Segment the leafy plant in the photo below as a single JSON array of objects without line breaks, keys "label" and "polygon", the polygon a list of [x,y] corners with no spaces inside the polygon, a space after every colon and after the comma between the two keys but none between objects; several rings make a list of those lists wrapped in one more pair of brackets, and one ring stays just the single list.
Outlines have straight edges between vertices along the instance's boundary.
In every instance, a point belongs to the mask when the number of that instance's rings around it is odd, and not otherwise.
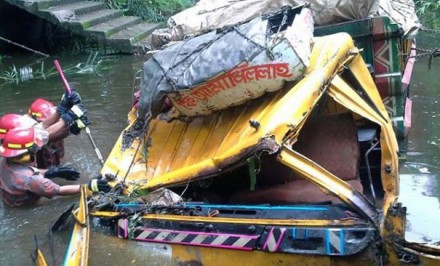
[{"label": "leafy plant", "polygon": [[92,53],[94,52],[90,53],[86,63],[80,63],[75,66],[75,67],[77,70],[78,68],[77,73],[97,73],[97,72],[101,65],[102,61],[103,60],[97,60],[98,52]]},{"label": "leafy plant", "polygon": [[[34,69],[32,66],[25,66],[17,69],[15,65],[12,66],[9,71],[5,71],[4,73],[0,75],[0,79],[7,83],[13,83],[17,84],[33,79],[46,79],[54,76],[58,76],[58,73],[55,67],[45,68],[45,61],[40,61],[38,67]],[[62,69],[65,74],[79,74],[90,73],[99,74],[99,70],[101,66],[102,60],[98,59],[98,52],[92,52],[85,63],[79,63],[75,65],[70,65]]]},{"label": "leafy plant", "polygon": [[102,0],[109,8],[123,10],[126,15],[138,16],[145,20],[145,21],[157,23],[160,22],[164,22],[171,16],[193,5],[195,1],[193,0]]},{"label": "leafy plant", "polygon": [[440,13],[440,0],[417,0],[419,1],[415,1],[416,7],[416,12],[419,16],[423,24],[430,28],[436,29],[440,29],[440,16],[437,15]]},{"label": "leafy plant", "polygon": [[436,9],[440,9],[440,0],[417,0],[419,1],[415,1],[416,7],[416,12],[421,15],[425,14],[429,10],[431,11]]},{"label": "leafy plant", "polygon": [[3,75],[0,76],[0,80],[1,79],[5,81],[10,83],[14,83],[18,84],[19,82],[19,75],[17,70],[15,66],[14,64],[12,68],[10,68],[10,71],[5,71]]}]

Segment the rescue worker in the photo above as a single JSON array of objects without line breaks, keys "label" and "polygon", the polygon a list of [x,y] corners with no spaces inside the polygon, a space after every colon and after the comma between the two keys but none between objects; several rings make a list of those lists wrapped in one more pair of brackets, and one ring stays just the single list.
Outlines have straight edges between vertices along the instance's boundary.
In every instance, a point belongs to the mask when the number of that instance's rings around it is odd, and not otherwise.
[{"label": "rescue worker", "polygon": [[[53,115],[46,119],[42,123],[43,127],[49,124],[51,129],[55,125],[63,125],[65,124],[56,122],[54,125],[53,120],[57,119],[62,122],[64,122],[67,127],[70,134],[79,135],[80,131],[90,124],[87,115],[86,117],[87,110],[81,102],[81,98],[79,94],[73,89],[70,93],[64,93],[60,102],[57,106],[56,111]],[[56,140],[55,137],[54,135],[54,140]],[[45,124],[46,120],[47,121],[46,125]]]},{"label": "rescue worker", "polygon": [[0,139],[2,139],[5,133],[12,128],[36,126],[47,130],[49,134],[49,142],[38,152],[36,157],[38,168],[47,168],[51,166],[59,165],[64,155],[64,139],[71,133],[76,135],[90,123],[86,115],[87,111],[85,107],[81,104],[81,96],[74,90],[70,93],[65,93],[57,107],[52,103],[46,100],[39,98],[32,103],[29,109],[28,115],[35,119],[36,122],[31,122],[33,120],[26,116],[22,116],[15,114],[9,114],[5,115],[0,118]]},{"label": "rescue worker", "polygon": [[[9,130],[5,135],[0,150],[0,190],[4,205],[14,207],[34,204],[42,197],[51,198],[55,196],[73,195],[80,192],[80,184],[60,186],[51,180],[56,177],[65,179],[73,182],[79,178],[79,174],[75,169],[68,167],[52,167],[48,169],[37,169],[35,166],[35,155],[37,150],[47,143],[48,139],[47,131],[38,128],[32,127],[30,128],[18,128]],[[92,179],[86,186],[93,192],[108,192],[111,188],[105,180],[97,179]]]},{"label": "rescue worker", "polygon": [[[37,153],[36,158],[37,168],[48,168],[51,166],[58,166],[61,162],[64,157],[64,137],[68,137],[68,129],[66,125],[62,125],[59,130],[63,131],[59,134],[60,140],[49,141],[47,145],[44,145]],[[56,113],[56,107],[53,103],[41,98],[38,98],[30,105],[28,113],[33,119],[39,123],[41,123],[53,115],[57,118],[50,121],[57,121],[60,117]]]},{"label": "rescue worker", "polygon": [[49,141],[57,141],[66,137],[70,134],[78,135],[81,129],[90,124],[89,120],[86,116],[87,110],[81,102],[81,98],[78,92],[73,90],[69,93],[64,93],[59,104],[58,104],[55,109],[53,104],[43,99],[36,99],[31,105],[29,109],[29,115],[41,124],[41,127],[49,131]]},{"label": "rescue worker", "polygon": [[28,113],[32,118],[38,122],[41,122],[56,112],[56,106],[51,102],[47,100],[40,98],[38,98],[31,104],[29,108]]},{"label": "rescue worker", "polygon": [[37,123],[34,120],[28,117],[17,114],[16,114],[10,113],[12,114],[6,114],[0,117],[0,140],[2,140],[8,131],[15,128],[28,128],[33,126]]}]

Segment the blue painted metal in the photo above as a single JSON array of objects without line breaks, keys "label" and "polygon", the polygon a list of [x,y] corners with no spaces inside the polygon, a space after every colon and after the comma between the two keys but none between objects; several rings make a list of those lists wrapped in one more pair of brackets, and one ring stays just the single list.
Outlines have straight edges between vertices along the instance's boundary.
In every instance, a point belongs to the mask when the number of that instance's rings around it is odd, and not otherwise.
[{"label": "blue painted metal", "polygon": [[328,209],[327,207],[317,206],[288,206],[290,205],[285,206],[281,206],[259,205],[225,205],[205,204],[201,204],[185,203],[184,206],[190,207],[194,207],[199,206],[197,207],[216,208],[238,209],[259,210],[291,210],[312,211],[327,211]]},{"label": "blue painted metal", "polygon": [[[181,207],[198,207],[207,208],[230,209],[235,209],[258,210],[289,210],[312,211],[328,211],[328,207],[316,206],[312,206],[314,205],[308,206],[282,206],[260,205],[225,205],[207,204],[185,203]],[[115,206],[118,208],[127,208],[143,207],[147,206],[143,204],[130,203],[125,204],[116,204]]]},{"label": "blue painted metal", "polygon": [[[186,245],[205,245],[215,248],[233,248],[225,244],[217,245],[220,242],[228,240],[228,236],[245,235],[253,237],[253,241],[240,241],[234,238],[229,240],[238,241],[234,248],[242,249],[295,254],[310,254],[334,256],[346,256],[355,254],[361,251],[367,247],[374,241],[377,229],[367,225],[345,226],[319,227],[256,225],[251,226],[240,224],[192,221],[184,218],[188,216],[182,216],[182,219],[178,221],[169,221],[164,223],[159,220],[152,220],[148,219],[136,222],[130,226],[121,229],[118,233],[120,237],[127,238],[138,241],[146,241],[153,242],[168,241],[167,243]],[[178,241],[176,240],[191,238],[195,241]],[[242,242],[246,242],[246,246],[237,246]],[[214,232],[214,235],[205,236]],[[135,233],[136,237],[130,237]],[[282,237],[279,232],[283,232]]]},{"label": "blue painted metal", "polygon": [[344,255],[345,253],[345,230],[341,230],[340,233],[340,246],[341,248],[340,255]]},{"label": "blue painted metal", "polygon": [[328,254],[328,255],[332,254],[330,244],[330,230],[327,228],[325,232],[325,240],[326,254]]}]

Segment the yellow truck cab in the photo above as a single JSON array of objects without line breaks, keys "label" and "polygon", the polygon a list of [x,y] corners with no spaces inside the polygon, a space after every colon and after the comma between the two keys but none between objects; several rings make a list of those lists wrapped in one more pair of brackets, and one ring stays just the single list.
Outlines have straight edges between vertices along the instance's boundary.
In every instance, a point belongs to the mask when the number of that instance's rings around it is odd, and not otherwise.
[{"label": "yellow truck cab", "polygon": [[[439,246],[410,243],[405,240],[406,210],[399,200],[399,159],[404,158],[406,133],[409,128],[404,119],[410,119],[410,110],[405,109],[408,93],[405,79],[412,71],[406,67],[413,62],[410,57],[398,51],[410,51],[412,40],[403,38],[389,18],[375,17],[316,29],[309,64],[299,79],[285,82],[279,90],[266,93],[262,96],[206,115],[184,116],[175,105],[144,121],[135,106],[129,113],[129,125],[121,134],[102,169],[101,173],[115,175],[113,193],[94,195],[96,202],[106,202],[91,207],[90,214],[114,229],[115,235],[128,240],[150,242],[170,251],[170,261],[186,265],[396,265],[404,264],[438,265],[440,258]],[[384,70],[379,63],[384,50],[388,51],[390,66]]]}]

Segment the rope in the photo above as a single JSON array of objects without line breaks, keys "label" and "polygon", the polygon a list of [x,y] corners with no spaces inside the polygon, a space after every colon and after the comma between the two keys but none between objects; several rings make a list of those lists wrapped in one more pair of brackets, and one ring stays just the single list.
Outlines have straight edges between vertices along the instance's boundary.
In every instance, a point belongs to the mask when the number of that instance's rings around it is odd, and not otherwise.
[{"label": "rope", "polygon": [[416,51],[421,52],[414,56],[410,56],[407,58],[418,58],[426,56],[428,56],[428,68],[430,71],[431,67],[433,58],[438,57],[440,57],[440,48],[438,48],[431,50],[419,48],[416,48]]},{"label": "rope", "polygon": [[423,26],[421,28],[420,26],[420,31],[430,32],[439,33],[440,33],[440,29],[433,29],[427,28]]},{"label": "rope", "polygon": [[30,48],[24,45],[20,44],[17,43],[7,39],[0,36],[0,40],[4,41],[10,44],[17,46],[21,48],[32,52],[40,55],[46,57],[50,57],[49,55],[38,51]]}]

